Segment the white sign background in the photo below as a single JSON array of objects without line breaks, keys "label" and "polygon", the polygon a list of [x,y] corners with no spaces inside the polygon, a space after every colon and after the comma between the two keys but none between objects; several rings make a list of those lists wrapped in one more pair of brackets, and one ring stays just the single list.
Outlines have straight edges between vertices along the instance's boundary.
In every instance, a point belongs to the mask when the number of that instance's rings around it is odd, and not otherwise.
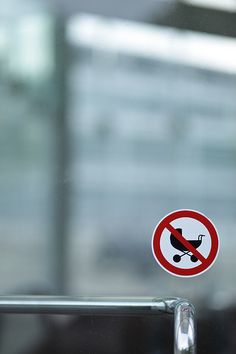
[{"label": "white sign background", "polygon": [[[192,218],[187,217],[183,217],[175,220],[170,223],[175,229],[182,228],[182,236],[187,240],[198,240],[198,234],[206,235],[202,239],[202,243],[197,249],[203,256],[203,257],[207,258],[210,252],[212,244],[211,239],[209,232],[205,226],[200,222]],[[186,269],[193,268],[201,264],[201,261],[193,262],[191,261],[190,256],[184,255],[178,263],[173,260],[174,255],[182,255],[182,252],[175,248],[171,245],[170,238],[171,233],[166,227],[161,236],[160,243],[160,247],[162,251],[163,255],[169,263],[180,268]],[[190,255],[192,255],[191,251]]]}]

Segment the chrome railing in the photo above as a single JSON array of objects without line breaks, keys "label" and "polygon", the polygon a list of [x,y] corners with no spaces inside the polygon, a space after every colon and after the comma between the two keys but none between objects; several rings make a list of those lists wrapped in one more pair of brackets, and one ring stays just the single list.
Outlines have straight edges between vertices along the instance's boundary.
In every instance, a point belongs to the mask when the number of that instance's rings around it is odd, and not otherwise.
[{"label": "chrome railing", "polygon": [[105,314],[109,315],[118,314],[124,315],[139,314],[148,314],[155,315],[159,313],[170,313],[174,315],[174,354],[196,354],[196,333],[194,312],[194,308],[192,304],[186,300],[175,298],[91,298],[69,297],[41,296],[0,296],[0,313],[37,314],[68,314],[93,315]]}]

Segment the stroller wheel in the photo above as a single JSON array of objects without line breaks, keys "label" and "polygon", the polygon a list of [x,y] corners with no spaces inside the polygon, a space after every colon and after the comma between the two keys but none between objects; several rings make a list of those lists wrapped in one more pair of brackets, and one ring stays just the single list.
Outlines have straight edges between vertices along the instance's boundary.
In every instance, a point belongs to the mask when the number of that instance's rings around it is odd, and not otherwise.
[{"label": "stroller wheel", "polygon": [[174,255],[173,259],[175,263],[176,261],[176,263],[180,262],[181,258],[179,255]]},{"label": "stroller wheel", "polygon": [[191,258],[192,263],[193,262],[197,262],[198,260],[198,258],[196,256],[192,255]]}]

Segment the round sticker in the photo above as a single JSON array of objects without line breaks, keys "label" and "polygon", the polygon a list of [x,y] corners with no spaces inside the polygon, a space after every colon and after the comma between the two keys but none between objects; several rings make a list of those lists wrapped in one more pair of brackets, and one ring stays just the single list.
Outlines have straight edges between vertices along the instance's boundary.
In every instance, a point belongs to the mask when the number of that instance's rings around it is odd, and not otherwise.
[{"label": "round sticker", "polygon": [[176,276],[185,277],[191,277],[199,275],[209,269],[213,264],[218,254],[219,248],[219,239],[217,231],[211,220],[201,213],[193,210],[177,210],[167,215],[159,222],[154,231],[152,239],[152,249],[154,257],[161,267],[168,272]]}]

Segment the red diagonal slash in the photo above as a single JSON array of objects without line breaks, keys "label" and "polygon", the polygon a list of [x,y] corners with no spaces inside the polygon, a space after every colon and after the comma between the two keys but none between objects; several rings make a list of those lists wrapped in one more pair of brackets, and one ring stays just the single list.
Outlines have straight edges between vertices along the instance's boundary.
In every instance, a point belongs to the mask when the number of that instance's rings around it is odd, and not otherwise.
[{"label": "red diagonal slash", "polygon": [[180,241],[183,245],[184,246],[196,257],[203,263],[206,261],[206,258],[199,252],[193,247],[191,243],[187,241],[185,237],[178,232],[169,222],[167,225],[166,223],[166,228]]}]

